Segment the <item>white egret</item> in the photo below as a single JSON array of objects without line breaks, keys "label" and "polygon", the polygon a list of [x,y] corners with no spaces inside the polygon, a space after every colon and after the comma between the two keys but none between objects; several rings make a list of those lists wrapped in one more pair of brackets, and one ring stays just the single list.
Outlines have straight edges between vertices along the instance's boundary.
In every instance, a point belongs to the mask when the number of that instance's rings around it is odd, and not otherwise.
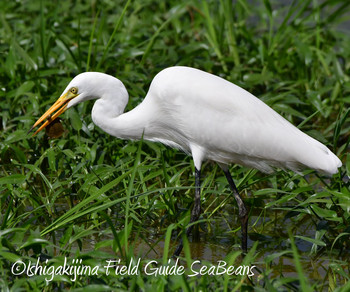
[{"label": "white egret", "polygon": [[[200,173],[202,162],[208,159],[217,162],[223,170],[238,205],[242,236],[242,250],[247,251],[247,231],[248,213],[228,170],[228,164],[235,163],[258,169],[269,174],[275,168],[289,169],[296,171],[311,169],[330,175],[335,174],[342,164],[338,157],[325,146],[298,129],[260,100],[245,90],[217,76],[193,68],[176,66],[165,69],[156,75],[143,102],[131,111],[123,113],[128,101],[128,93],[122,82],[116,78],[102,73],[88,72],[77,75],[68,85],[54,105],[34,124],[31,130],[47,119],[35,133],[36,134],[48,125],[67,109],[83,101],[97,99],[92,110],[92,119],[95,124],[110,135],[124,139],[142,139],[159,142],[184,151],[193,157],[195,169],[195,198],[190,221],[186,234],[190,233],[194,222],[198,220],[200,213]],[[174,254],[178,256],[182,248],[181,242]]]}]

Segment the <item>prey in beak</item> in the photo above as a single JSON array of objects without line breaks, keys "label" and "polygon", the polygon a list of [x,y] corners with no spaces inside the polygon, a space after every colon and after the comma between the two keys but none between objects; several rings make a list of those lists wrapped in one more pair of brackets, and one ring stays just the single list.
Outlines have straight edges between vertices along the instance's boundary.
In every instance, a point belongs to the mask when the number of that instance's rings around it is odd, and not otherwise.
[{"label": "prey in beak", "polygon": [[78,92],[77,88],[73,87],[70,89],[57,100],[44,114],[39,118],[28,132],[29,133],[33,131],[35,127],[37,127],[40,123],[44,122],[36,131],[33,135],[34,136],[49,125],[59,116],[64,112],[67,110],[67,106],[69,101],[78,96]]}]

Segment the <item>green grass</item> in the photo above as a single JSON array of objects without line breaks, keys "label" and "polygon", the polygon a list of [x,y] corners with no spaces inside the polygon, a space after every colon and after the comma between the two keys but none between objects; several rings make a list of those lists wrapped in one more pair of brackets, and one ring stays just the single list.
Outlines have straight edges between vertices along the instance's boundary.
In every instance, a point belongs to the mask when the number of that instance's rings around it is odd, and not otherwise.
[{"label": "green grass", "polygon": [[[2,1],[0,5],[0,235],[0,286],[3,291],[13,290],[56,291],[71,288],[77,291],[100,290],[212,291],[216,290],[273,291],[349,291],[350,233],[349,149],[350,117],[350,39],[349,35],[350,1],[294,1],[285,7],[277,1],[258,1],[254,4],[245,0],[233,1],[136,1],[94,1],[90,3],[66,1]],[[290,172],[277,171],[271,176],[233,165],[231,172],[250,211],[249,229],[250,251],[244,259],[240,256],[240,225],[237,215],[238,211],[223,174],[217,166],[209,162],[204,165],[202,181],[201,243],[192,243],[185,239],[182,265],[189,265],[198,258],[209,265],[221,260],[237,266],[243,264],[256,266],[255,276],[213,276],[189,277],[189,272],[181,276],[126,276],[106,275],[103,265],[109,259],[120,258],[123,264],[129,264],[132,257],[141,259],[143,265],[152,259],[165,264],[175,248],[179,233],[189,221],[194,191],[194,167],[189,156],[156,143],[121,141],[105,134],[93,124],[90,115],[93,102],[86,102],[66,112],[61,119],[66,132],[61,138],[49,140],[44,133],[32,138],[27,132],[36,120],[59,96],[70,80],[77,74],[86,70],[106,72],[123,81],[130,95],[127,111],[142,101],[154,76],[162,69],[174,65],[192,66],[221,76],[252,92],[302,130],[330,147],[344,163],[339,173],[328,179],[308,170],[303,177]],[[47,284],[43,276],[14,276],[11,269],[17,260],[36,262],[39,255],[53,267],[63,265],[64,259],[82,259],[85,265],[99,266],[99,276],[81,276],[74,282],[67,276],[57,276]]]}]

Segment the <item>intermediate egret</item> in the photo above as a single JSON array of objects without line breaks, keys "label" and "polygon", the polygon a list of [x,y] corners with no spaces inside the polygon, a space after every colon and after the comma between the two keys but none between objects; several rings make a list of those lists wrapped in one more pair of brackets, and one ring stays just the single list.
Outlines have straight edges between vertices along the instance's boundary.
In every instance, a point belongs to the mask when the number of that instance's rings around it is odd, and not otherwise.
[{"label": "intermediate egret", "polygon": [[[61,96],[33,126],[31,130],[43,122],[35,134],[47,126],[67,109],[83,101],[97,99],[92,110],[92,119],[95,124],[109,134],[122,139],[142,139],[158,142],[184,151],[193,157],[195,169],[195,197],[189,225],[185,233],[189,235],[193,227],[192,223],[198,220],[201,211],[200,194],[200,174],[202,162],[208,159],[217,162],[223,170],[238,206],[242,237],[242,250],[247,251],[247,231],[248,213],[229,172],[228,165],[234,163],[254,168],[266,173],[272,172],[274,168],[290,169],[296,171],[308,168],[330,175],[335,174],[343,163],[326,146],[302,132],[260,100],[242,88],[219,77],[193,68],[176,66],[165,69],[156,75],[143,102],[131,111],[123,113],[128,101],[128,93],[122,82],[116,78],[102,73],[88,72],[77,75],[68,85]],[[182,248],[181,242],[174,253],[178,256]]]}]

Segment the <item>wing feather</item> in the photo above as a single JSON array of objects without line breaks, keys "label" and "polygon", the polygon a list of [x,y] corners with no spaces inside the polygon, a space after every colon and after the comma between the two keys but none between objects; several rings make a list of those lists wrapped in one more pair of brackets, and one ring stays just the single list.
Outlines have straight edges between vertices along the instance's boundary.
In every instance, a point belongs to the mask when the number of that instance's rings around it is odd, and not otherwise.
[{"label": "wing feather", "polygon": [[159,129],[167,128],[167,135],[158,138],[173,141],[186,151],[190,151],[190,145],[196,144],[202,148],[205,153],[204,157],[221,163],[233,162],[256,168],[266,172],[271,172],[273,167],[287,168],[297,171],[306,167],[333,174],[341,164],[338,158],[324,145],[302,132],[260,100],[245,90],[217,76],[196,69],[184,67],[171,67],[162,71],[154,78],[147,97],[158,110],[157,116],[162,115],[162,119],[153,120],[153,127],[157,128],[157,121],[162,120],[162,126],[158,125]]}]

